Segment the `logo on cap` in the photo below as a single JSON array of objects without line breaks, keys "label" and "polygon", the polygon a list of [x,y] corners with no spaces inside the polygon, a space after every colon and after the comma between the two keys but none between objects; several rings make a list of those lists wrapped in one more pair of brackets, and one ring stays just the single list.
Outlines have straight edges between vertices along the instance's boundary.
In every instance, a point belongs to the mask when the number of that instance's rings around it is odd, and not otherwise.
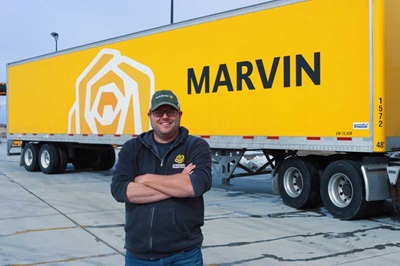
[{"label": "logo on cap", "polygon": [[163,105],[169,105],[173,107],[178,110],[180,110],[180,105],[178,100],[176,96],[172,91],[168,90],[162,90],[154,93],[154,94],[151,101],[151,106],[150,111],[154,111],[155,110],[159,107]]}]

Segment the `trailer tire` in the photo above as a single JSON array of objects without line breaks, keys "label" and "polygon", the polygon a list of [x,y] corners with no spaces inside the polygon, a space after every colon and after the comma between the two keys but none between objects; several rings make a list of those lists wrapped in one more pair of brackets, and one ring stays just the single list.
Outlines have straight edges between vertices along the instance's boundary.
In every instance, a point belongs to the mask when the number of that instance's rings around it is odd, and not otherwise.
[{"label": "trailer tire", "polygon": [[340,160],[330,163],[323,173],[321,183],[321,190],[320,192],[323,203],[326,209],[336,218],[347,220],[361,218],[368,214],[368,204],[365,199],[365,187],[362,176],[361,169],[361,164],[357,162],[349,160]]},{"label": "trailer tire", "polygon": [[64,173],[68,162],[68,155],[66,151],[63,146],[59,145],[56,146],[59,156],[59,167],[56,172],[59,173]]},{"label": "trailer tire", "polygon": [[320,204],[319,187],[319,173],[313,164],[306,160],[302,160],[298,157],[293,156],[284,160],[278,172],[278,187],[280,195],[285,205],[299,209],[315,207],[316,205]]},{"label": "trailer tire", "polygon": [[39,171],[40,169],[38,159],[39,149],[38,145],[37,145],[33,143],[28,143],[24,148],[22,154],[22,159],[23,165],[26,170],[30,172]]},{"label": "trailer tire", "polygon": [[114,165],[116,156],[115,155],[115,151],[113,146],[109,144],[105,149],[98,152],[95,159],[91,164],[91,168],[96,171],[101,170],[107,170],[111,169]]},{"label": "trailer tire", "polygon": [[59,153],[57,149],[54,145],[50,144],[45,144],[40,148],[39,155],[39,162],[40,168],[44,174],[52,174],[56,173],[59,168],[60,161],[59,157]]}]

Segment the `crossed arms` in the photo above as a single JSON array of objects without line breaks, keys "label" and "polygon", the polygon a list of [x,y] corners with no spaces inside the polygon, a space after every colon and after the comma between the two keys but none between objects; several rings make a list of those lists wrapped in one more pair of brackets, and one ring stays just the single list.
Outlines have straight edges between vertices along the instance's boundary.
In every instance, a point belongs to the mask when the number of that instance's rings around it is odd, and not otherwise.
[{"label": "crossed arms", "polygon": [[126,194],[129,202],[139,204],[156,202],[173,197],[177,197],[181,198],[194,196],[194,190],[189,176],[193,171],[196,166],[191,163],[183,169],[182,173],[171,175],[164,175],[148,174],[137,176],[132,183],[131,181],[127,187]]}]

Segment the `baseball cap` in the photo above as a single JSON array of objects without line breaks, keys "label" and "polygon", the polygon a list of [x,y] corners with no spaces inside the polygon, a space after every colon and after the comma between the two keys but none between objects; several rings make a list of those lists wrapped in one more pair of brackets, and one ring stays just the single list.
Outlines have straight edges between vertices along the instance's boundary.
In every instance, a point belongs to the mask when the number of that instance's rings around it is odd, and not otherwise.
[{"label": "baseball cap", "polygon": [[163,105],[169,105],[173,107],[178,110],[180,110],[180,105],[176,96],[172,91],[168,90],[161,90],[154,93],[151,100],[151,106],[150,111],[154,111],[155,110],[159,107]]}]

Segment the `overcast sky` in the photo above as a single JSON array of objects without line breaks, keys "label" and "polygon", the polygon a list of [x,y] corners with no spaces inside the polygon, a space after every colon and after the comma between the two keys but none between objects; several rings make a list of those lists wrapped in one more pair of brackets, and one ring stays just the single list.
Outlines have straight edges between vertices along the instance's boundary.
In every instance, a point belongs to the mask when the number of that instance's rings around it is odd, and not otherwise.
[{"label": "overcast sky", "polygon": [[[56,31],[59,35],[58,50],[65,49],[118,36],[164,25],[169,24],[171,17],[171,0],[0,0],[0,82],[6,82],[6,64],[17,61],[53,52],[55,51],[55,39],[49,34]],[[269,1],[267,0],[174,0],[174,22],[181,21]],[[0,97],[0,124],[5,122],[6,112],[5,103],[7,97]]]}]

